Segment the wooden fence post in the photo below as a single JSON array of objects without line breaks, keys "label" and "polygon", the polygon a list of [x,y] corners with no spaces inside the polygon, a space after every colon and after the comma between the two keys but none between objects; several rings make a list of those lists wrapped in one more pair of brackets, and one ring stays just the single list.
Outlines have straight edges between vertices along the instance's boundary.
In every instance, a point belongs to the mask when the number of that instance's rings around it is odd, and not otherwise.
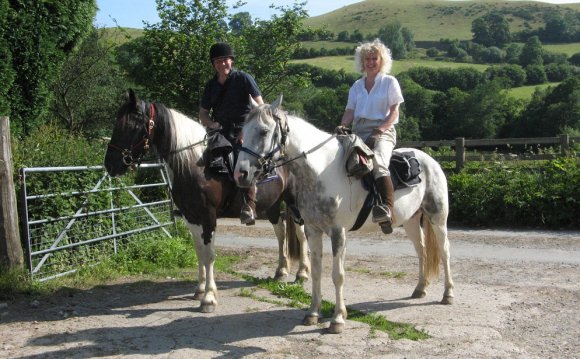
[{"label": "wooden fence post", "polygon": [[457,173],[461,171],[464,166],[465,158],[465,138],[461,137],[455,139],[456,164],[456,171]]},{"label": "wooden fence post", "polygon": [[562,156],[565,156],[567,153],[569,149],[569,135],[563,134],[564,135],[560,135],[560,152]]},{"label": "wooden fence post", "polygon": [[24,261],[23,251],[20,238],[18,224],[17,206],[15,190],[13,179],[11,144],[9,118],[2,115],[0,118],[0,201],[1,205],[0,212],[0,266],[4,266],[10,268],[22,268]]}]

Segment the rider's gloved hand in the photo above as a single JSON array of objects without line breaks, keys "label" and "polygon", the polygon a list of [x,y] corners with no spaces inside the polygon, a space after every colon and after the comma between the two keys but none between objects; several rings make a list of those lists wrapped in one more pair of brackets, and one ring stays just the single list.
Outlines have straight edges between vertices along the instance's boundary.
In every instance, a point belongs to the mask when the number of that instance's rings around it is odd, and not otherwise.
[{"label": "rider's gloved hand", "polygon": [[334,133],[335,133],[339,135],[344,135],[348,134],[349,129],[347,127],[343,125],[340,125],[335,128]]}]

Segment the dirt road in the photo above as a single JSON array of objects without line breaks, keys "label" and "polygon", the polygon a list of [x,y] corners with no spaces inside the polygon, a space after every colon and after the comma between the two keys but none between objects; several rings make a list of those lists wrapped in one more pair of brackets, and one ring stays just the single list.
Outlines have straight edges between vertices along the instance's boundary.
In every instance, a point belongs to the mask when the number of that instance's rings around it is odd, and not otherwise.
[{"label": "dirt road", "polygon": [[[325,334],[327,320],[317,327],[300,326],[305,311],[240,296],[242,289],[253,286],[236,276],[217,273],[220,305],[214,314],[202,314],[197,310],[198,302],[192,299],[193,283],[169,278],[161,281],[124,281],[79,292],[64,289],[50,298],[39,301],[0,302],[0,357],[23,358],[161,357],[166,358],[351,358],[355,357],[376,358],[580,358],[580,233],[492,231],[450,229],[450,237],[455,290],[455,304],[448,306],[438,304],[443,292],[442,278],[432,284],[426,298],[409,299],[417,278],[417,260],[410,243],[398,229],[387,239],[378,233],[350,235],[348,241],[345,295],[347,307],[384,315],[388,320],[410,323],[427,332],[432,338],[420,341],[392,340],[383,332],[370,330],[367,325],[348,320],[345,332],[339,335]],[[227,221],[220,223],[219,253],[238,253],[246,257],[235,269],[259,278],[273,275],[277,259],[273,232],[265,223],[249,229]],[[330,275],[331,255],[324,257],[323,290],[324,299],[334,301],[334,291]],[[404,272],[403,278],[387,277],[386,272]],[[259,290],[255,293],[260,297],[275,299],[267,292]],[[325,250],[330,250],[330,243],[325,241]],[[309,292],[311,282],[304,284]]]}]

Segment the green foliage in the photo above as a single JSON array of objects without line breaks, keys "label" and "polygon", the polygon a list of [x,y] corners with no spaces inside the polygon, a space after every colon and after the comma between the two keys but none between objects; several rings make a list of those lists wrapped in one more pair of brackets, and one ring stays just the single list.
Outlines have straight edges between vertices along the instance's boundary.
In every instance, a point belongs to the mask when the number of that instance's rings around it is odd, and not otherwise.
[{"label": "green foliage", "polygon": [[524,67],[531,65],[543,65],[543,48],[538,36],[531,36],[527,41],[522,49],[519,59],[519,64]]},{"label": "green foliage", "polygon": [[512,129],[510,135],[514,137],[529,137],[556,136],[563,132],[564,128],[573,129],[580,129],[580,103],[578,100],[580,97],[580,76],[576,76],[567,79],[554,88],[548,88],[545,90],[538,90],[533,94],[532,99],[525,109],[521,116],[524,123]]},{"label": "green foliage", "polygon": [[61,70],[50,86],[53,96],[50,107],[52,114],[64,127],[74,134],[82,132],[93,137],[98,137],[110,135],[111,121],[119,106],[120,94],[130,86],[124,79],[117,66],[114,62],[113,53],[113,43],[109,40],[105,40],[104,36],[111,37],[111,33],[94,29],[91,33],[81,44],[79,50],[68,56]]},{"label": "green foliage", "polygon": [[500,227],[507,226],[541,227],[546,228],[580,228],[580,223],[577,214],[580,209],[580,171],[577,160],[571,156],[551,161],[540,167],[506,165],[500,161],[493,166],[473,164],[458,174],[450,175],[448,179],[451,208],[449,222],[466,225]]},{"label": "green foliage", "polygon": [[7,94],[9,102],[13,137],[17,138],[43,123],[46,117],[50,95],[48,85],[58,72],[67,55],[72,53],[83,38],[89,33],[96,10],[96,0],[64,0],[56,2],[50,2],[31,0],[2,2],[1,26],[10,30],[1,32],[0,46],[3,59],[10,62],[2,67],[0,79],[8,81]]},{"label": "green foliage", "polygon": [[392,22],[379,29],[378,37],[384,44],[388,46],[392,53],[393,59],[402,59],[407,57],[407,51],[414,47],[412,32],[409,29],[403,28],[400,22]]},{"label": "green foliage", "polygon": [[526,81],[526,73],[524,69],[520,66],[515,64],[506,65],[490,66],[485,72],[489,80],[502,79],[508,87],[518,87],[523,85]]},{"label": "green foliage", "polygon": [[107,266],[114,267],[119,274],[127,275],[144,274],[151,274],[157,272],[180,268],[189,268],[193,269],[197,264],[197,257],[191,240],[178,237],[166,238],[156,237],[134,241],[120,253],[110,258]]},{"label": "green foliage", "polygon": [[23,167],[46,167],[69,166],[91,166],[102,162],[106,148],[106,144],[99,140],[89,141],[85,138],[81,136],[73,134],[52,123],[48,123],[31,131],[30,135],[25,138],[21,141],[13,141],[14,147],[12,151],[14,168],[17,169]]},{"label": "green foliage", "polygon": [[509,24],[506,19],[501,13],[495,12],[491,12],[482,17],[475,19],[472,24],[473,41],[486,46],[501,46],[509,42],[511,39]]}]

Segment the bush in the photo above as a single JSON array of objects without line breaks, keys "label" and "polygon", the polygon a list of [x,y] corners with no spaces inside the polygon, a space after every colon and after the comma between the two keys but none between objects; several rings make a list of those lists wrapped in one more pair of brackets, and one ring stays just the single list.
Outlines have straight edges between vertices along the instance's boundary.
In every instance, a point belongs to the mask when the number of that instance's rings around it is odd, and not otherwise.
[{"label": "bush", "polygon": [[527,85],[531,85],[542,84],[547,82],[547,78],[545,70],[543,66],[541,65],[529,65],[525,67],[527,81]]},{"label": "bush", "polygon": [[468,166],[460,173],[449,176],[450,209],[450,222],[463,225],[486,226],[492,227],[507,226],[537,227],[558,229],[563,228],[580,228],[580,218],[576,215],[580,210],[580,170],[574,157],[554,159],[541,167],[521,166],[506,166],[501,162],[490,167],[477,164]]}]

